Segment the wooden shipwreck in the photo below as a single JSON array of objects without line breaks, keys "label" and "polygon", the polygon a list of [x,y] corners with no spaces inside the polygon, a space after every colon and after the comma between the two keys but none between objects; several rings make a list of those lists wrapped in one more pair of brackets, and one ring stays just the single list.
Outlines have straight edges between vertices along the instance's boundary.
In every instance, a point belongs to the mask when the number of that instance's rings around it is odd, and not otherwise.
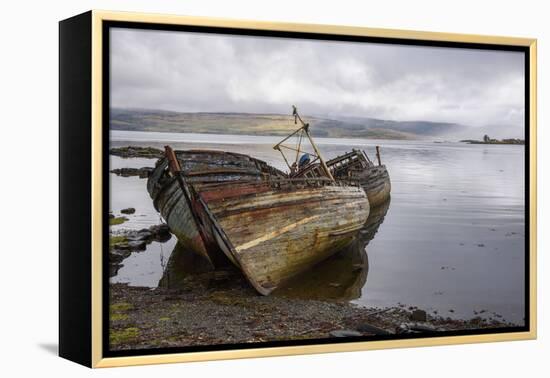
[{"label": "wooden shipwreck", "polygon": [[148,190],[158,210],[180,242],[186,247],[206,257],[215,265],[222,265],[228,260],[239,268],[251,284],[260,294],[267,295],[283,283],[349,245],[368,217],[370,207],[364,190],[358,185],[350,184],[327,177],[291,177],[261,161],[245,155],[212,151],[174,151],[167,145],[165,158],[160,159],[148,180]]},{"label": "wooden shipwreck", "polygon": [[[350,244],[367,219],[371,206],[381,204],[389,198],[390,184],[386,168],[381,163],[378,149],[378,166],[374,165],[363,152],[355,151],[325,162],[310,133],[309,128],[293,106],[294,123],[300,122],[299,128],[273,147],[280,152],[289,169],[287,174],[262,161],[243,154],[207,150],[173,151],[169,146],[165,146],[165,157],[161,158],[149,176],[147,188],[155,206],[183,246],[205,257],[215,266],[222,266],[230,262],[239,268],[254,288],[260,293],[266,295],[295,276],[329,257]],[[292,136],[298,140],[297,145],[289,146]],[[304,152],[308,141],[311,151]]]}]

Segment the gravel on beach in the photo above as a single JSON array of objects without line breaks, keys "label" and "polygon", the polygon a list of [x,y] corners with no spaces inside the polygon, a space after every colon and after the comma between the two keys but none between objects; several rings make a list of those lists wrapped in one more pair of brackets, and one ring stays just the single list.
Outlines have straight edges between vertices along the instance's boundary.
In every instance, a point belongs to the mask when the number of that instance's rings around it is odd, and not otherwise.
[{"label": "gravel on beach", "polygon": [[488,320],[477,316],[471,319],[460,320],[425,314],[423,310],[413,307],[364,308],[347,302],[299,299],[276,295],[260,296],[241,278],[217,272],[207,272],[186,279],[182,289],[132,287],[125,284],[110,284],[110,350],[118,350],[264,342],[288,340],[402,334],[435,334],[446,331],[509,327],[514,325],[496,319]]}]

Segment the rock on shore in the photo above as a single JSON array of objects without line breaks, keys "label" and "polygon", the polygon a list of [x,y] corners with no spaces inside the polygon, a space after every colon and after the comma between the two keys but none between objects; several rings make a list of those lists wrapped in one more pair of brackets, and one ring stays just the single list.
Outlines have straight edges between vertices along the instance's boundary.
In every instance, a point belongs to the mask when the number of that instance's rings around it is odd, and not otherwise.
[{"label": "rock on shore", "polygon": [[116,147],[110,149],[110,154],[116,156],[124,158],[134,158],[138,157],[143,158],[149,158],[156,159],[160,158],[164,156],[164,152],[161,150],[156,148],[150,147],[129,146],[127,147]]},{"label": "rock on shore", "polygon": [[153,170],[155,168],[149,167],[144,167],[140,168],[120,168],[112,169],[110,172],[115,174],[119,176],[126,177],[138,176],[140,178],[148,178],[150,174]]},{"label": "rock on shore", "polygon": [[115,234],[110,234],[109,247],[109,254],[110,276],[115,276],[123,260],[130,256],[131,253],[137,251],[143,251],[146,249],[146,245],[154,241],[163,242],[169,240],[172,236],[168,227],[165,223],[160,225],[154,225],[148,228],[142,229],[138,231],[132,230],[123,230]]}]

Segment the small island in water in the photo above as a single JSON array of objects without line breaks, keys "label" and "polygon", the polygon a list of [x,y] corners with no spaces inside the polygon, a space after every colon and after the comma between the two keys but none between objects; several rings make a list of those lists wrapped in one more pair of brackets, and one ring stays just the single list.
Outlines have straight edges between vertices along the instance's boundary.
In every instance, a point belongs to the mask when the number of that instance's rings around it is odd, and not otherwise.
[{"label": "small island in water", "polygon": [[525,144],[525,140],[512,138],[499,140],[490,138],[488,135],[484,135],[483,140],[469,140],[471,139],[463,140],[459,141],[461,142],[471,144],[506,144],[523,145]]}]

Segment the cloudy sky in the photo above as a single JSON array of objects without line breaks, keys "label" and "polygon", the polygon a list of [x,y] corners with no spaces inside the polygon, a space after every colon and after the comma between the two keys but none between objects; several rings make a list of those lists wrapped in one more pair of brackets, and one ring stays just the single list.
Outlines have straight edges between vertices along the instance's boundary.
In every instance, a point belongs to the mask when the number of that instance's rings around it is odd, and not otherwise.
[{"label": "cloudy sky", "polygon": [[297,104],[303,114],[328,116],[335,115],[361,116],[395,120],[418,120],[454,122],[472,126],[502,125],[523,128],[524,102],[524,62],[523,53],[459,49],[272,38],[124,29],[113,29],[111,36],[111,107],[158,109],[188,112],[218,112],[289,113],[292,104]]}]

